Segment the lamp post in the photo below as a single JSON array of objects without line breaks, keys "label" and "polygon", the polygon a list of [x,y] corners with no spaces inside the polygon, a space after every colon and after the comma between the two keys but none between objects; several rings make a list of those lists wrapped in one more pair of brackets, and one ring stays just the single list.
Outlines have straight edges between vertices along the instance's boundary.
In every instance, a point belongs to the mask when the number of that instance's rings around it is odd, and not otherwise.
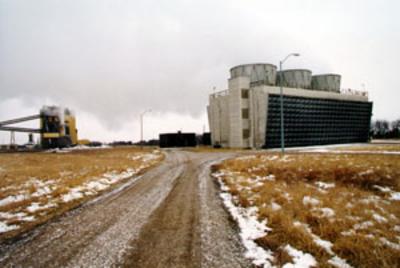
[{"label": "lamp post", "polygon": [[150,112],[151,112],[151,109],[150,109],[143,111],[140,115],[140,140],[141,148],[143,148],[143,118],[145,113]]},{"label": "lamp post", "polygon": [[283,101],[283,88],[282,81],[283,83],[282,66],[283,64],[289,57],[294,56],[296,56],[297,57],[301,55],[298,53],[292,53],[288,55],[284,58],[284,59],[280,61],[280,73],[279,71],[280,77],[280,110],[281,124],[280,129],[281,127],[280,135],[281,133],[281,151],[283,155],[285,151],[284,130],[284,120]]}]

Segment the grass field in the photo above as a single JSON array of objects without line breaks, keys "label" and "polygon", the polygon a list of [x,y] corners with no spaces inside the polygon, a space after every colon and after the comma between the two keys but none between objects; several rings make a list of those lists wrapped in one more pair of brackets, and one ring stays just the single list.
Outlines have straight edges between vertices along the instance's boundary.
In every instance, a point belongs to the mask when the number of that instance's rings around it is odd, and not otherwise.
[{"label": "grass field", "polygon": [[[381,155],[365,154],[296,153],[283,155],[275,153],[264,153],[227,160],[213,167],[213,174],[220,182],[224,191],[229,195],[227,201],[232,200],[233,205],[242,210],[244,215],[254,216],[258,222],[265,225],[264,231],[253,239],[257,245],[265,250],[267,263],[282,266],[287,263],[295,263],[307,259],[310,266],[331,267],[399,267],[400,263],[400,155],[380,154]],[[384,151],[397,150],[380,145],[366,150]]]},{"label": "grass field", "polygon": [[90,150],[63,151],[63,153],[51,153],[47,152],[37,153],[24,153],[0,154],[0,240],[10,238],[52,218],[96,196],[100,193],[111,189],[130,178],[141,173],[163,160],[163,155],[159,150],[148,149],[142,150],[131,147],[124,148],[114,148]]}]

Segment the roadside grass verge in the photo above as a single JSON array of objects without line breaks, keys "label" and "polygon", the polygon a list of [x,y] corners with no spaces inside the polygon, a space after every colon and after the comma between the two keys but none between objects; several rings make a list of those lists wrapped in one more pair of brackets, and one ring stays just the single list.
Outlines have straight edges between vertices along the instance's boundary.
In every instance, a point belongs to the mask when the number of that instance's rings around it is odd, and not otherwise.
[{"label": "roadside grass verge", "polygon": [[67,153],[26,153],[4,154],[0,155],[0,241],[13,237],[28,230],[89,200],[97,196],[101,193],[113,189],[118,185],[132,177],[139,175],[160,162],[165,157],[159,150],[142,149],[131,147],[118,147],[105,149],[72,151]]},{"label": "roadside grass verge", "polygon": [[274,259],[271,263],[282,267],[285,263],[294,262],[287,249],[288,245],[298,250],[312,255],[320,267],[345,267],[349,265],[356,267],[399,267],[400,260],[400,155],[325,154],[306,154],[298,153],[284,155],[269,153],[240,157],[226,161],[212,167],[213,173],[227,188],[237,206],[245,208],[256,208],[259,221],[266,221],[266,226],[270,228],[267,234],[255,240],[258,245],[273,252]]}]

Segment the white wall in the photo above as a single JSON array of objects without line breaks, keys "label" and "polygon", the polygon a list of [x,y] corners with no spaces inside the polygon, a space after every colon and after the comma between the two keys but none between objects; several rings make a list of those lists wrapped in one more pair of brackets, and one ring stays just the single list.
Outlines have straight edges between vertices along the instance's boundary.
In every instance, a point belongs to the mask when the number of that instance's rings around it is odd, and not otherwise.
[{"label": "white wall", "polygon": [[229,139],[229,147],[234,148],[241,148],[246,146],[243,141],[243,131],[242,108],[249,103],[243,104],[243,102],[248,102],[248,100],[242,99],[241,92],[242,89],[248,89],[250,84],[250,79],[247,77],[236,77],[228,80],[229,90],[228,88],[229,96],[229,124],[230,128]]},{"label": "white wall", "polygon": [[[238,148],[248,147],[257,148],[261,148],[265,143],[266,130],[267,128],[268,98],[269,94],[280,94],[280,87],[262,85],[250,88],[250,79],[247,77],[237,77],[228,80],[229,90],[210,95],[210,103],[208,109],[211,135],[213,144],[217,142],[225,147]],[[291,88],[283,88],[284,95],[308,97],[311,98],[320,98],[353,101],[368,101],[368,97],[356,95],[349,95],[330,92]],[[242,119],[242,108],[249,108],[249,119]],[[249,89],[249,99],[243,99],[241,93],[242,89]],[[250,139],[243,139],[243,129],[250,129]]]}]

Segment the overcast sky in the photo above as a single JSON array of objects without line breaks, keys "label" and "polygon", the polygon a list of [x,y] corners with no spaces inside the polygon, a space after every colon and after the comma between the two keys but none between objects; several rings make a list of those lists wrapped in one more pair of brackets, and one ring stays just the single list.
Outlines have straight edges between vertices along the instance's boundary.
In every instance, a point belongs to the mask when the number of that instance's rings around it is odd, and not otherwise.
[{"label": "overcast sky", "polygon": [[[230,68],[235,65],[254,62],[277,63],[290,52],[302,53],[300,58],[291,58],[285,65],[286,68],[309,68],[316,74],[330,72],[342,74],[342,88],[363,89],[363,83],[374,104],[374,119],[400,119],[400,83],[397,67],[400,61],[400,20],[398,16],[400,0],[339,0],[333,1],[301,0],[232,0],[228,1],[214,0],[191,1],[185,0],[104,1],[100,0],[59,1],[55,0],[0,0],[0,120],[37,113],[42,105],[60,105],[71,108],[77,116],[80,138],[105,141],[120,140],[137,140],[139,136],[139,113],[151,107],[152,112],[145,115],[145,138],[157,138],[159,132],[183,130],[202,133],[204,126],[208,129],[206,110],[208,98],[214,86],[219,90],[226,89]],[[9,142],[9,133],[1,132],[0,143]],[[17,139],[25,141],[27,134],[22,134]]]}]

